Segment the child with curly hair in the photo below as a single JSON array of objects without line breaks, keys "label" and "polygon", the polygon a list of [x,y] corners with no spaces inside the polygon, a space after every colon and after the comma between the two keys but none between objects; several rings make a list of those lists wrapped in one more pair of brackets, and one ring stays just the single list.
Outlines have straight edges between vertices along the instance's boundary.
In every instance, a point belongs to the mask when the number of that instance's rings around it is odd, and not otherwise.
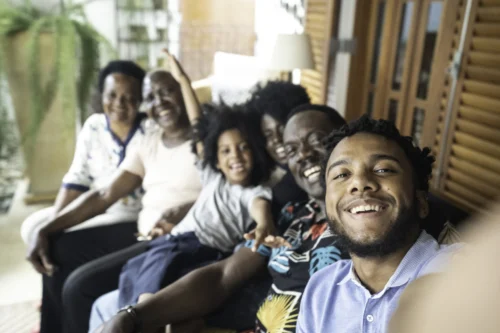
[{"label": "child with curly hair", "polygon": [[[197,142],[194,147],[199,159],[197,163],[203,188],[196,202],[182,221],[165,236],[160,229],[156,234],[157,238],[150,243],[150,249],[145,253],[130,260],[123,268],[119,285],[119,305],[123,306],[136,303],[194,269],[212,262],[223,259],[244,238],[256,240],[256,245],[266,243],[265,238],[275,233],[270,203],[271,197],[271,189],[261,184],[268,180],[273,164],[265,148],[265,142],[261,135],[255,135],[259,130],[259,118],[250,112],[244,112],[244,106],[229,107],[225,105],[213,106],[203,114],[190,87],[189,80],[174,57],[168,54],[171,73],[181,85],[184,96],[188,96],[186,105],[190,120],[193,125]],[[245,234],[251,227],[255,220],[256,226],[250,233]]]}]

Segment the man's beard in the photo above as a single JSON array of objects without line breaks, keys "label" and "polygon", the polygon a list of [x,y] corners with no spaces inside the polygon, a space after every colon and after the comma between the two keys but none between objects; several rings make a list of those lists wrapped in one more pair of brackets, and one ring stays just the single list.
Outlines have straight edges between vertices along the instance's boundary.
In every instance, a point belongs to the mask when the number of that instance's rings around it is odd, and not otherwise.
[{"label": "man's beard", "polygon": [[329,225],[338,237],[338,246],[352,254],[361,257],[383,257],[397,251],[407,245],[409,238],[413,236],[412,230],[419,227],[417,206],[415,201],[412,206],[405,208],[399,213],[397,218],[390,228],[380,239],[367,243],[362,243],[353,239],[347,235],[344,229],[340,224],[340,222],[336,222],[329,219]]}]

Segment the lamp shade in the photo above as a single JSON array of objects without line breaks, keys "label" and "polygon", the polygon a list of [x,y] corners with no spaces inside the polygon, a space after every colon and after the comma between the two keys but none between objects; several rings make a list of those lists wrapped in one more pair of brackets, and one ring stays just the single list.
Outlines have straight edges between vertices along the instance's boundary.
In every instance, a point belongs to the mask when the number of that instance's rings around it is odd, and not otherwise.
[{"label": "lamp shade", "polygon": [[270,69],[284,71],[290,71],[294,69],[314,69],[314,63],[309,36],[305,34],[278,34],[276,41],[269,66]]}]

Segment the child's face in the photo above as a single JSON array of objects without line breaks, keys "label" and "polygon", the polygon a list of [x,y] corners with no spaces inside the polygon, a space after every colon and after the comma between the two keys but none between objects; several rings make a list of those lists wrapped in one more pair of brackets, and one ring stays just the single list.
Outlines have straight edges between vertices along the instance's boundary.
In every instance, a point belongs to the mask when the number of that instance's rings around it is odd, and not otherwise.
[{"label": "child's face", "polygon": [[226,178],[231,184],[246,185],[249,183],[253,166],[253,157],[249,145],[238,129],[232,129],[226,131],[221,134],[218,140],[217,162],[217,168],[224,174]]}]

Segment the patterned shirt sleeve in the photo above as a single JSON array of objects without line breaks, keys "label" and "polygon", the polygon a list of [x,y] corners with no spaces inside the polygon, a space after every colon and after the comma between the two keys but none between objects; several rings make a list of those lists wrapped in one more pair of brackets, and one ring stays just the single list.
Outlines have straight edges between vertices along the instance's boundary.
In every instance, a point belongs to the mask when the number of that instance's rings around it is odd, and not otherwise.
[{"label": "patterned shirt sleeve", "polygon": [[69,170],[63,178],[62,185],[65,188],[72,189],[84,192],[90,188],[93,180],[90,174],[88,163],[92,132],[94,129],[92,124],[90,124],[90,118],[84,125],[78,136],[73,160]]}]

